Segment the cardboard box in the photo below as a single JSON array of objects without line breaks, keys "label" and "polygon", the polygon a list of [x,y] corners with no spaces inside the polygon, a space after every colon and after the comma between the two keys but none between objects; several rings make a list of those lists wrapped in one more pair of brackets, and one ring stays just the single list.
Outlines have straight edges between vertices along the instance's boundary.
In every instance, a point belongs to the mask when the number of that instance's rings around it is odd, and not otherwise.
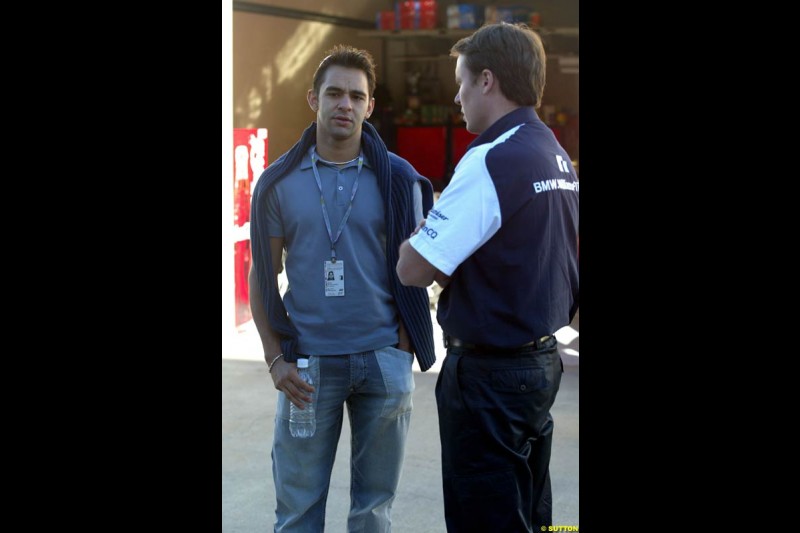
[{"label": "cardboard box", "polygon": [[447,28],[456,29],[477,29],[483,24],[484,18],[484,10],[483,6],[472,4],[452,4],[447,6]]}]

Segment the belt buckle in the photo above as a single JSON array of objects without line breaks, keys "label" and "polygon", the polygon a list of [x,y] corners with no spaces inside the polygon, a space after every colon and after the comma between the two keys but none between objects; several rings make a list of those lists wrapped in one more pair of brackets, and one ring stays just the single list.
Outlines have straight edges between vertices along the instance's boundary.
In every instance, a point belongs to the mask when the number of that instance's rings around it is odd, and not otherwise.
[{"label": "belt buckle", "polygon": [[546,335],[541,337],[535,341],[535,345],[537,349],[541,349],[547,341],[549,341],[551,337],[551,335]]}]

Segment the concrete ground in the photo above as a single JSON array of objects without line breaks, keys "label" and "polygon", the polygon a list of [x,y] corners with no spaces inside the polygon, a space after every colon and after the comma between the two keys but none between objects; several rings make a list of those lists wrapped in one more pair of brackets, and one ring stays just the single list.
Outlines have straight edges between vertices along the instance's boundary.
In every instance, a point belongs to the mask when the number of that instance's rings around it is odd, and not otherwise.
[{"label": "concrete ground", "polygon": [[[275,499],[270,454],[277,393],[267,372],[255,327],[249,322],[223,346],[222,377],[222,533],[261,533],[273,530]],[[438,425],[434,388],[445,351],[440,341],[441,333],[432,310],[438,362],[424,374],[415,366],[415,392],[404,467],[392,513],[393,533],[442,533],[446,531],[443,512]],[[565,369],[560,390],[551,413],[555,421],[554,440],[551,463],[554,526],[579,526],[579,341],[579,315],[572,324],[556,333]],[[349,503],[349,423],[345,415],[342,433],[333,470],[326,516],[326,532],[345,533]]]}]

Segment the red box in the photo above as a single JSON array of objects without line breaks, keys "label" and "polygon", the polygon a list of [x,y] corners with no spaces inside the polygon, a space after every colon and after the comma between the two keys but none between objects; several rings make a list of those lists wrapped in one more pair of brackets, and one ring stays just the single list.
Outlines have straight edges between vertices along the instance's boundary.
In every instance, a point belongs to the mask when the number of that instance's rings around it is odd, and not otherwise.
[{"label": "red box", "polygon": [[437,14],[435,10],[429,11],[424,10],[420,12],[419,25],[419,29],[433,29],[437,27]]},{"label": "red box", "polygon": [[396,17],[394,11],[382,11],[377,13],[377,30],[396,30]]},{"label": "red box", "polygon": [[420,174],[431,180],[443,180],[446,170],[446,128],[442,126],[416,127],[404,127],[397,127],[397,154],[407,160],[413,165]]},{"label": "red box", "polygon": [[423,0],[420,2],[420,6],[419,29],[432,29],[437,27],[437,4],[436,0]]}]

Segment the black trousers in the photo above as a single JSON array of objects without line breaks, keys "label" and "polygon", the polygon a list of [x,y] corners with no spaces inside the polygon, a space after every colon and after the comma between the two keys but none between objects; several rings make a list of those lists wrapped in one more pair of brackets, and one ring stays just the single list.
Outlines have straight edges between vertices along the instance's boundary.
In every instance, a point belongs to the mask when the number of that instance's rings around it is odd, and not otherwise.
[{"label": "black trousers", "polygon": [[450,346],[438,377],[435,391],[440,431],[445,517],[448,533],[507,533],[540,532],[542,526],[552,525],[552,496],[549,471],[553,431],[553,421],[550,410],[559,389],[563,369],[555,338],[551,338],[539,350],[529,346],[512,353],[494,353]]}]

